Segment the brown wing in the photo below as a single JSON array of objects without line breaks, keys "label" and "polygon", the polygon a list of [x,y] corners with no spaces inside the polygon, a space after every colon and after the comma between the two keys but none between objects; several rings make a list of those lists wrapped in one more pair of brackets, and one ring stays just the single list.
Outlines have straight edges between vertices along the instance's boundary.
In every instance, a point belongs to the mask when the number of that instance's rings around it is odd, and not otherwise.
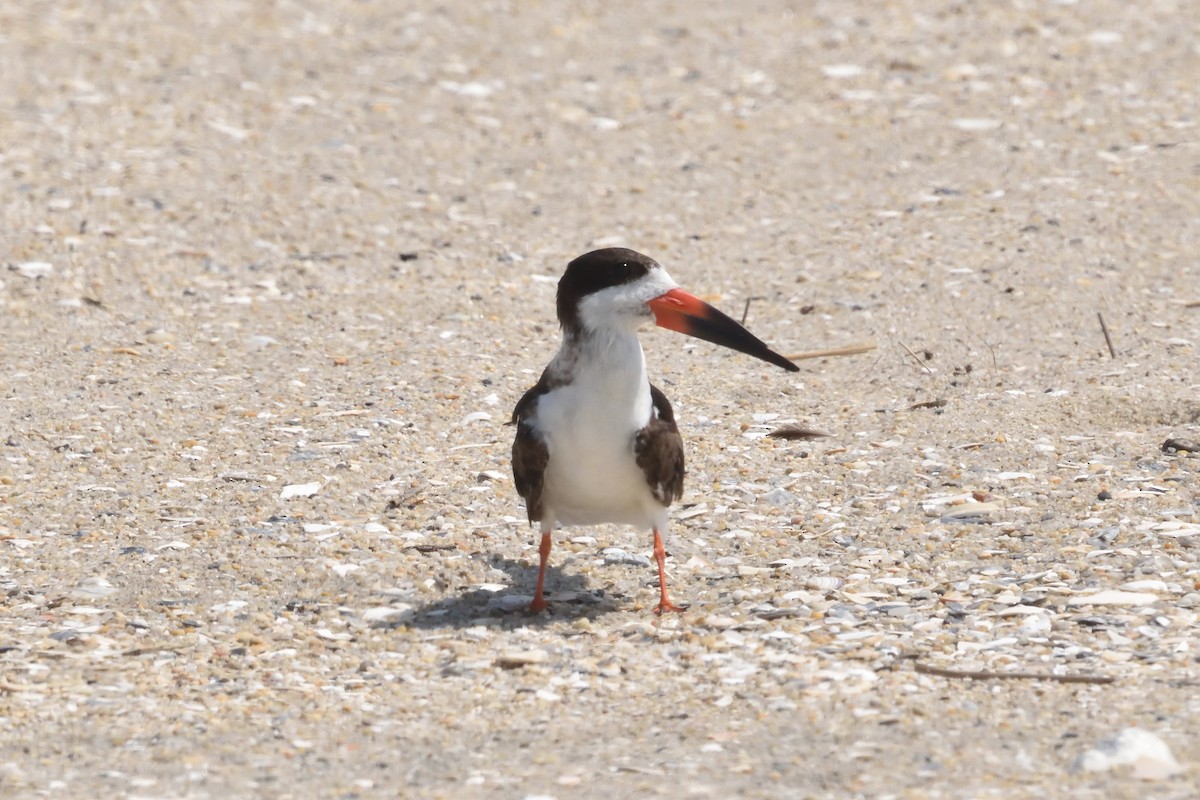
[{"label": "brown wing", "polygon": [[670,402],[658,388],[651,384],[651,396],[655,413],[645,427],[638,432],[635,439],[636,462],[642,470],[654,496],[662,505],[667,506],[682,497],[685,472],[685,464],[682,438],[679,434]]},{"label": "brown wing", "polygon": [[530,419],[536,408],[537,400],[552,387],[544,372],[538,383],[521,397],[514,409],[510,423],[518,426],[512,449],[512,467],[515,486],[519,494],[526,502],[528,519],[532,523],[541,519],[543,512],[542,496],[544,475],[549,456],[547,447],[535,431]]}]

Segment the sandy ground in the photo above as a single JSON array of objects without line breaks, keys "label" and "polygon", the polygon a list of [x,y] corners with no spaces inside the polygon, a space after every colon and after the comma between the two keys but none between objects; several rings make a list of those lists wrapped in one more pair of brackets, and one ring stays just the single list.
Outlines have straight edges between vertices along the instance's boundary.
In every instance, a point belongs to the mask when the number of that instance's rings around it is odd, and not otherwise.
[{"label": "sandy ground", "polygon": [[[1185,798],[1197,796],[1200,618],[1200,458],[1162,450],[1166,438],[1200,439],[1196,350],[1200,343],[1200,13],[1190,2],[790,3],[551,3],[151,2],[0,2],[0,588],[0,792],[5,797],[206,798],[498,797],[925,798]],[[553,284],[570,257],[615,242],[656,256],[683,285],[730,311],[784,353],[874,342],[866,355],[805,360],[797,376],[663,330],[643,335],[652,376],[673,397],[689,449],[689,484],[669,542],[672,591],[687,613],[657,621],[649,533],[615,526],[561,532],[549,581],[553,612],[538,619],[511,610],[531,594],[537,555],[508,473],[509,410],[557,346]],[[1174,755],[1088,771],[1084,754],[1127,728],[1147,730]],[[762,437],[789,422],[832,434],[806,443]]]}]

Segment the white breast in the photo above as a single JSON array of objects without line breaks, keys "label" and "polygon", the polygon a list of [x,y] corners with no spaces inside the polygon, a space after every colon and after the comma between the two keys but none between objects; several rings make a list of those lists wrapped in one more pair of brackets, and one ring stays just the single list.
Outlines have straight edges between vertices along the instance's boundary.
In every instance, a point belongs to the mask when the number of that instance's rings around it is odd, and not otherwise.
[{"label": "white breast", "polygon": [[634,453],[635,434],[651,419],[652,403],[642,350],[635,334],[597,337],[579,345],[577,351],[562,350],[556,360],[573,375],[571,381],[538,398],[534,426],[547,445],[549,458],[544,480],[543,499],[546,520],[567,524],[628,523],[644,527],[665,526],[666,510],[653,497]]}]

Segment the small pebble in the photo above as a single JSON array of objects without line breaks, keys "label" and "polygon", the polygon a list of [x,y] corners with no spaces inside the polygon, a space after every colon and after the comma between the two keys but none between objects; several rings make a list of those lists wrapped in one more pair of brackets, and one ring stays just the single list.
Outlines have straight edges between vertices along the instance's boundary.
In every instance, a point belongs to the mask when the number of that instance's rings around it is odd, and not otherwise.
[{"label": "small pebble", "polygon": [[51,263],[38,261],[31,261],[11,265],[9,268],[15,271],[23,277],[36,280],[36,279],[45,278],[51,275],[54,269]]},{"label": "small pebble", "polygon": [[605,565],[621,565],[621,564],[644,567],[652,565],[650,559],[644,555],[631,553],[616,547],[611,547],[602,549],[601,554],[603,556]]},{"label": "small pebble", "polygon": [[518,651],[514,650],[506,651],[496,656],[495,662],[497,666],[503,669],[513,669],[526,666],[545,663],[549,657],[546,651],[538,649]]},{"label": "small pebble", "polygon": [[310,497],[316,494],[320,491],[322,484],[317,482],[287,485],[280,491],[280,499],[286,500],[301,497]]},{"label": "small pebble", "polygon": [[1155,733],[1131,726],[1099,742],[1096,747],[1081,754],[1072,765],[1073,771],[1080,772],[1108,771],[1120,767],[1130,767],[1132,776],[1147,781],[1163,781],[1184,771],[1165,741]]}]

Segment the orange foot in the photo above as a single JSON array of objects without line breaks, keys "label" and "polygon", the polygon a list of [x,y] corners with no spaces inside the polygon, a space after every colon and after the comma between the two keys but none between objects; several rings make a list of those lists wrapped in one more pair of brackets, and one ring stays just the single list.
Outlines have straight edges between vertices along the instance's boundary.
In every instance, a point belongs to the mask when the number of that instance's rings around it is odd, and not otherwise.
[{"label": "orange foot", "polygon": [[548,604],[546,600],[539,594],[532,600],[528,608],[528,612],[532,614],[540,613],[547,610]]},{"label": "orange foot", "polygon": [[660,616],[664,613],[670,612],[683,613],[687,608],[677,606],[664,598],[659,604],[655,606],[653,610],[655,614]]}]

